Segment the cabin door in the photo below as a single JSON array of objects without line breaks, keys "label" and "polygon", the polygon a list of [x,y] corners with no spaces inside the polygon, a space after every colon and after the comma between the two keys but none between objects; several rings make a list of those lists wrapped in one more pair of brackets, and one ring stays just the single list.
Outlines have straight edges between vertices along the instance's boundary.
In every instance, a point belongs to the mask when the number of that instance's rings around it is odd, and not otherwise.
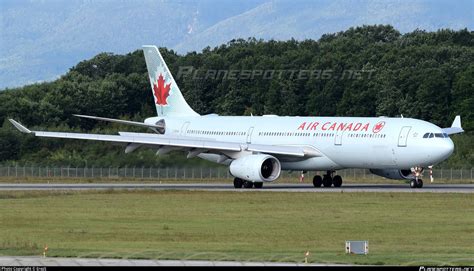
[{"label": "cabin door", "polygon": [[403,126],[399,134],[398,141],[398,147],[406,147],[407,145],[407,140],[410,129],[411,131],[411,126]]},{"label": "cabin door", "polygon": [[181,130],[181,135],[184,136],[185,136],[188,128],[190,124],[190,122],[185,122],[182,127]]},{"label": "cabin door", "polygon": [[251,144],[251,138],[254,128],[255,127],[251,127],[248,129],[246,142],[249,144]]}]

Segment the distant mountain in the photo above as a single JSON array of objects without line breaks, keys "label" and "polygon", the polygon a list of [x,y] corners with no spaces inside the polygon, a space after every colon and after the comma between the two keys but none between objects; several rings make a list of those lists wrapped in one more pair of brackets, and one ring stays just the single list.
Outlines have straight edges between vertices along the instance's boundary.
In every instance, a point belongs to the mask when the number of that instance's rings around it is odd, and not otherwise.
[{"label": "distant mountain", "polygon": [[188,36],[204,30],[220,21],[241,13],[263,2],[259,0],[247,1],[243,3],[232,1],[188,0],[184,1],[120,0],[103,0],[99,1],[85,0],[29,0],[1,0],[0,6],[0,87],[16,86],[43,80],[51,80],[64,73],[75,63],[101,52],[125,53],[140,48],[142,44],[156,44],[167,47],[173,47]]},{"label": "distant mountain", "polygon": [[276,1],[266,2],[248,11],[221,21],[203,31],[198,35],[186,36],[184,40],[175,47],[178,51],[183,52],[226,43],[229,39],[241,37],[252,37],[282,40],[293,38],[298,39],[318,39],[322,34],[342,31],[352,26],[380,24],[390,24],[403,33],[409,32],[418,28],[431,31],[443,28],[451,28],[456,30],[466,28],[472,29],[474,25],[474,1],[420,1],[388,0],[384,1],[376,0],[345,0],[293,1]]},{"label": "distant mountain", "polygon": [[465,27],[472,29],[474,25],[474,1],[466,0],[451,1],[447,0],[421,0],[415,1],[393,0],[382,1],[376,0],[287,0],[179,0],[101,0],[1,0],[0,5],[0,88],[18,86],[43,80],[51,80],[66,72],[75,63],[101,52],[125,53],[139,48],[143,44],[155,44],[175,49],[180,53],[202,49],[207,46],[213,47],[233,39],[251,37],[282,40],[290,38],[303,39],[318,39],[322,34],[341,31],[349,27],[365,24],[391,24],[403,32],[408,32],[417,28],[431,30],[442,28],[460,29]]}]

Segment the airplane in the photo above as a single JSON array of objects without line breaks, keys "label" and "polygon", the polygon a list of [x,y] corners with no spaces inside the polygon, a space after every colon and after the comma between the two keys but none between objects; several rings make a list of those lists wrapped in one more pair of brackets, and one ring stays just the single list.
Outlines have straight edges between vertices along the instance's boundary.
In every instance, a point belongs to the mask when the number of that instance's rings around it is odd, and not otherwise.
[{"label": "airplane", "polygon": [[121,132],[116,135],[32,131],[13,119],[9,120],[19,131],[41,137],[92,140],[118,143],[124,145],[127,154],[141,147],[152,148],[159,155],[178,150],[186,152],[188,158],[197,157],[229,166],[229,170],[234,179],[234,188],[263,188],[263,183],[278,180],[282,170],[297,171],[324,171],[323,176],[315,175],[313,179],[313,187],[341,187],[343,182],[342,177],[336,174],[337,170],[349,168],[369,169],[371,173],[387,178],[409,181],[411,188],[420,188],[424,185],[421,177],[424,168],[440,163],[451,155],[455,147],[449,135],[463,132],[460,116],[456,116],[451,126],[443,129],[431,123],[418,119],[398,117],[304,117],[271,115],[255,116],[221,116],[214,114],[200,116],[188,105],[157,47],[146,44],[143,49],[151,87],[158,116],[148,118],[139,122],[85,115],[74,115],[84,118],[144,127],[152,131],[147,133]]}]

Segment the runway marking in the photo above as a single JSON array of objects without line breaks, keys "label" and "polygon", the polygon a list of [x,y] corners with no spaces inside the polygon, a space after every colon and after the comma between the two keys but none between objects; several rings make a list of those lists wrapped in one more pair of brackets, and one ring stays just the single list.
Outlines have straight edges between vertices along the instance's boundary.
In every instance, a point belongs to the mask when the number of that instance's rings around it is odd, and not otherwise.
[{"label": "runway marking", "polygon": [[307,192],[322,193],[367,192],[394,192],[417,193],[474,193],[474,184],[428,184],[421,188],[410,188],[408,184],[347,184],[340,188],[328,188],[322,187],[316,188],[309,184],[281,184],[265,183],[263,189],[247,189],[243,188],[239,189],[235,189],[232,184],[204,184],[200,183],[174,184],[142,184],[138,183],[118,184],[105,183],[87,184],[19,184],[11,183],[9,184],[0,184],[0,191],[19,191],[32,190],[36,191],[49,190],[111,190],[141,190],[145,189],[158,191],[165,190],[202,191],[223,191],[246,192]]}]

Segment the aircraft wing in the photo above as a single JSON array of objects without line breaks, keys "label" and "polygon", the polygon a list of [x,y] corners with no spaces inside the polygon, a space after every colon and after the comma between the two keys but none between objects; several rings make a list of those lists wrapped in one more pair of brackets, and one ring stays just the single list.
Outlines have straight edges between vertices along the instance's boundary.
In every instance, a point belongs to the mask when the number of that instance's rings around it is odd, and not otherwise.
[{"label": "aircraft wing", "polygon": [[444,133],[448,134],[448,135],[460,133],[464,132],[463,128],[461,126],[461,119],[459,115],[457,115],[454,120],[451,126],[451,127],[442,129]]},{"label": "aircraft wing", "polygon": [[39,137],[77,139],[101,141],[128,144],[130,152],[142,145],[160,147],[165,146],[177,149],[190,150],[188,157],[196,156],[191,154],[191,149],[196,155],[205,152],[222,153],[240,152],[244,151],[265,153],[269,154],[304,158],[310,157],[323,156],[319,151],[313,148],[305,146],[289,146],[273,145],[253,144],[219,141],[193,137],[183,136],[172,137],[163,135],[142,133],[122,132],[118,135],[91,134],[79,133],[50,132],[42,131],[32,131],[21,124],[12,119],[8,119],[20,132],[32,134]]}]

